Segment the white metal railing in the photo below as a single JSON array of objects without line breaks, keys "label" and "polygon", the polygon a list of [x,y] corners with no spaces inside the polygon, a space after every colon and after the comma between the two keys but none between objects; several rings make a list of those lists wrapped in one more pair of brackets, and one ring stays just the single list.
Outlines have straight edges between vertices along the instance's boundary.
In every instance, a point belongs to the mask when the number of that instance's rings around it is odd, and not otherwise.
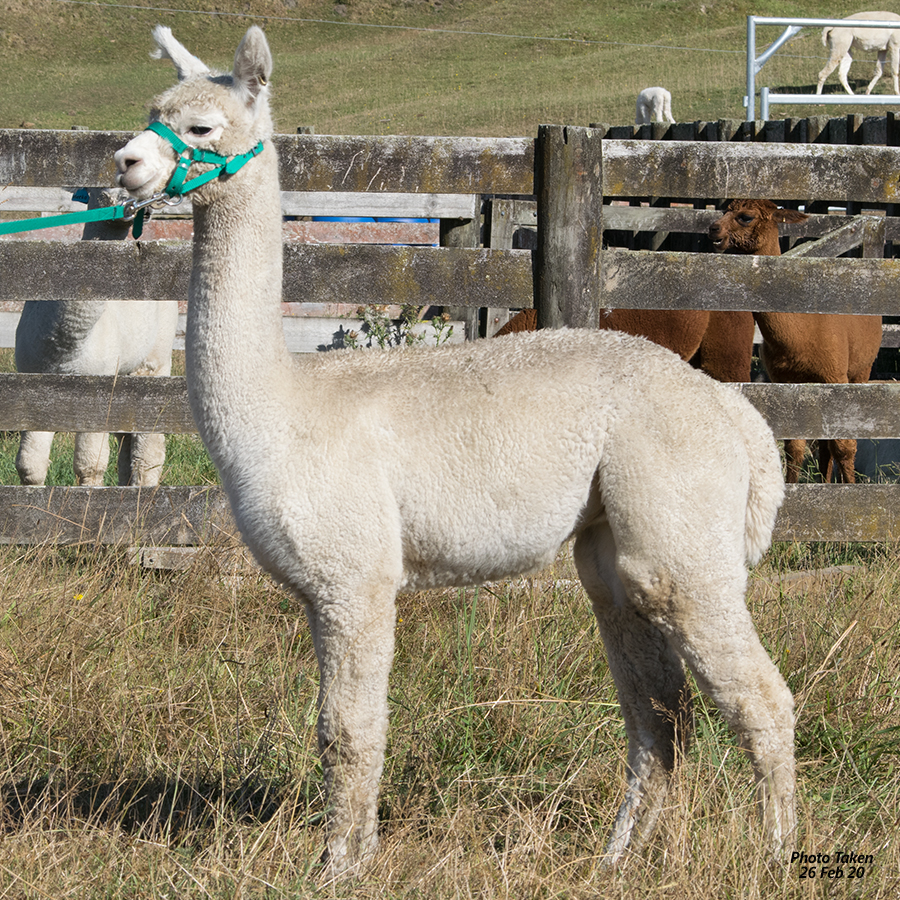
[{"label": "white metal railing", "polygon": [[856,95],[852,96],[844,94],[817,95],[777,93],[770,92],[769,88],[763,87],[760,91],[760,118],[764,121],[769,119],[769,106],[777,104],[801,104],[814,103],[824,105],[857,105],[880,106],[900,106],[900,95]]},{"label": "white metal railing", "polygon": [[[826,27],[830,26],[898,29],[900,25],[897,21],[880,21],[854,20],[850,23],[845,19],[771,17],[758,16],[747,16],[747,93],[743,100],[747,111],[746,117],[749,122],[755,119],[756,75],[765,63],[775,52],[804,27]],[[806,94],[781,94],[769,92],[767,88],[761,88],[761,119],[768,119],[769,106],[778,103],[799,103],[837,105],[900,105],[900,95],[861,96]],[[756,52],[756,25],[781,25],[787,27],[778,39],[757,57]]]}]

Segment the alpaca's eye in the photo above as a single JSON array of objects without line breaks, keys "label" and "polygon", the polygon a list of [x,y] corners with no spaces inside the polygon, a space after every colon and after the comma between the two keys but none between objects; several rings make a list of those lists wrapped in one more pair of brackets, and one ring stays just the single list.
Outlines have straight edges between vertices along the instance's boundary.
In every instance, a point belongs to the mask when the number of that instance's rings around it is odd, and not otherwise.
[{"label": "alpaca's eye", "polygon": [[202,137],[207,136],[214,130],[210,127],[206,126],[195,125],[189,129],[189,133],[195,136]]},{"label": "alpaca's eye", "polygon": [[743,225],[747,225],[751,224],[754,220],[752,216],[746,214],[742,214],[738,216],[738,221]]}]

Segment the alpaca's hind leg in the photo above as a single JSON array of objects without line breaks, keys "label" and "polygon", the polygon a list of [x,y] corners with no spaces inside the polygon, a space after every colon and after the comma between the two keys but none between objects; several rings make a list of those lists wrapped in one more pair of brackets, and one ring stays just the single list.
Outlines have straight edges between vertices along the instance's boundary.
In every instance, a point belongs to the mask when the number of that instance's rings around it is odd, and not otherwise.
[{"label": "alpaca's hind leg", "polygon": [[791,845],[795,824],[795,792],[793,698],[785,682],[762,645],[743,600],[742,591],[738,587],[714,598],[711,591],[693,596],[702,602],[691,604],[696,611],[707,610],[707,615],[672,616],[672,640],[693,672],[701,689],[714,701],[738,736],[739,744],[749,753],[756,778],[761,814],[771,849],[777,854]]},{"label": "alpaca's hind leg", "polygon": [[836,53],[833,49],[828,61],[818,75],[818,80],[816,93],[821,95],[825,81],[828,77],[840,63],[842,58],[839,49]]},{"label": "alpaca's hind leg", "polygon": [[109,435],[105,433],[78,433],[75,438],[74,467],[76,484],[87,486],[102,486],[109,459]]},{"label": "alpaca's hind leg", "polygon": [[628,772],[625,798],[617,814],[606,850],[605,862],[615,863],[626,849],[638,850],[651,836],[666,797],[670,777],[681,755],[686,751],[691,731],[691,700],[681,661],[662,632],[638,612],[626,595],[615,568],[615,545],[609,525],[594,526],[580,536],[574,547],[574,558],[582,583],[591,599],[617,689],[628,738]]},{"label": "alpaca's hind leg", "polygon": [[119,484],[144,487],[153,487],[159,484],[165,459],[165,435],[152,433],[130,434],[117,434],[118,446],[117,468]]},{"label": "alpaca's hind leg", "polygon": [[820,469],[824,481],[831,482],[839,480],[844,483],[856,483],[855,461],[857,442],[852,439],[832,439],[820,441],[819,447],[820,457]]},{"label": "alpaca's hind leg", "polygon": [[54,432],[22,432],[20,436],[20,443],[15,462],[16,469],[22,485],[39,486],[44,484],[49,469],[51,448]]},{"label": "alpaca's hind leg", "polygon": [[841,60],[839,66],[839,80],[848,94],[853,95],[854,93],[849,83],[848,78],[849,71],[853,60],[850,54],[848,52]]},{"label": "alpaca's hind leg", "polygon": [[388,677],[393,655],[395,615],[393,585],[387,591],[372,590],[370,597],[357,597],[307,608],[320,670],[318,740],[327,794],[327,836],[324,860],[330,875],[352,874],[377,849],[377,798],[385,751],[388,719],[387,703]]}]

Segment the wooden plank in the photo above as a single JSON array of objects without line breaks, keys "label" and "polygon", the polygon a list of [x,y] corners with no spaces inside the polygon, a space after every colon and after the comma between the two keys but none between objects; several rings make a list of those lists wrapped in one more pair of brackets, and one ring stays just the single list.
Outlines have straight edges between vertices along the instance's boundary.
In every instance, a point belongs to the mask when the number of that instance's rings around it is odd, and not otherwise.
[{"label": "wooden plank", "polygon": [[421,217],[426,218],[475,218],[481,197],[475,194],[427,193],[362,193],[338,191],[316,192],[282,192],[282,211],[284,215],[303,216]]},{"label": "wooden plank", "polygon": [[900,538],[900,484],[836,485],[803,485],[786,485],[786,497],[777,517],[774,539],[780,541],[895,541]]},{"label": "wooden plank", "polygon": [[275,135],[281,162],[280,171],[281,185],[283,190],[454,193],[533,194],[534,144],[533,138],[490,138],[394,136],[372,137]]},{"label": "wooden plank", "polygon": [[28,129],[0,129],[0,183],[24,186],[55,187],[66,186],[109,187],[115,183],[115,169],[113,154],[133,137],[134,132],[108,131],[63,131]]},{"label": "wooden plank", "polygon": [[740,384],[740,390],[763,415],[778,438],[895,438],[900,436],[900,382],[891,384],[841,385],[803,384],[780,385],[757,383]]},{"label": "wooden plank", "polygon": [[710,309],[880,315],[900,313],[900,294],[897,290],[900,266],[896,259],[807,259],[670,252],[638,252],[612,248],[604,250],[601,275],[604,305],[613,308]]},{"label": "wooden plank", "polygon": [[[30,430],[195,433],[184,378],[37,375],[2,373],[0,377],[0,431]],[[857,385],[834,385],[749,383],[736,386],[761,412],[779,439],[791,437],[820,438],[892,438],[900,435],[900,383]]]},{"label": "wooden plank", "polygon": [[0,486],[0,544],[73,543],[92,543],[125,545],[150,544],[179,546],[204,544],[234,538],[236,530],[226,496],[220,488],[200,487],[160,487],[152,489],[125,488],[41,487],[18,487]]},{"label": "wooden plank", "polygon": [[[283,298],[287,302],[347,303],[351,297],[355,304],[407,303],[483,307],[518,307],[532,305],[532,263],[528,251],[501,252],[482,249],[382,246],[378,245],[321,245],[285,244]],[[27,242],[0,242],[0,301],[37,299],[46,300],[81,300],[182,299],[187,297],[192,248],[185,242],[80,242],[72,244],[31,241]]]},{"label": "wooden plank", "polygon": [[610,141],[603,144],[603,192],[606,197],[661,196],[692,199],[696,197],[741,198],[759,198],[776,200],[807,199],[872,203],[892,203],[900,201],[900,169],[896,164],[896,149],[887,147],[795,144],[661,141]]},{"label": "wooden plank", "polygon": [[[875,203],[896,203],[900,196],[893,149],[887,147],[781,143],[608,140],[604,142],[603,192],[606,196],[729,197],[766,197],[777,200],[810,198]],[[533,194],[534,140],[526,138],[409,137],[401,136],[365,137],[300,135],[275,135],[281,158],[281,179],[283,190],[436,193],[475,193]],[[54,131],[1,129],[0,134],[0,183],[26,186],[108,186],[114,183],[113,153],[133,136],[128,132]]]},{"label": "wooden plank", "polygon": [[107,376],[43,375],[0,373],[0,431],[47,430],[66,432],[157,432],[174,434],[197,433],[188,404],[186,384],[184,377]]},{"label": "wooden plank", "polygon": [[[487,242],[492,249],[533,249],[536,243],[537,213],[537,202],[529,200],[519,200],[504,198],[493,198],[490,202],[490,230]],[[499,307],[488,307],[485,312],[485,337],[492,337],[511,319],[510,309]]]},{"label": "wooden plank", "polygon": [[[480,197],[474,216],[460,218],[442,219],[440,223],[440,246],[448,248],[479,248],[482,244],[482,206]],[[464,335],[467,340],[474,340],[480,337],[480,309],[455,303],[455,293],[452,286],[448,285],[448,294],[443,311],[450,317],[464,322]]]},{"label": "wooden plank", "polygon": [[49,187],[20,187],[7,184],[0,186],[0,212],[4,213],[24,211],[34,212],[65,213],[75,211],[84,211],[85,203],[73,201],[73,188]]},{"label": "wooden plank", "polygon": [[794,247],[783,254],[782,258],[821,257],[835,257],[865,243],[871,247],[881,246],[883,257],[883,249],[885,241],[885,218],[870,216],[853,216],[832,231],[816,240],[807,242]]},{"label": "wooden plank", "polygon": [[[670,231],[688,233],[707,233],[710,225],[722,215],[721,210],[677,207],[624,206],[609,204],[603,208],[603,231],[615,230],[632,231]],[[832,214],[812,214],[806,222],[789,224],[780,226],[780,234],[798,238],[821,238],[856,221],[857,217],[848,217]],[[900,240],[900,217],[872,217],[862,217],[885,223],[885,241]],[[531,201],[516,201],[520,216],[524,216],[529,205],[536,207]],[[799,252],[805,244],[783,255],[805,255]],[[838,254],[822,253],[815,254],[821,256]]]},{"label": "wooden plank", "polygon": [[[533,194],[533,139],[524,138],[419,137],[407,136],[359,137],[275,134],[274,141],[279,153],[281,186],[284,191],[335,191],[478,194],[491,193]],[[115,183],[114,153],[132,138],[133,132],[57,131],[0,129],[0,184],[49,187],[70,186],[107,187]]]},{"label": "wooden plank", "polygon": [[[0,544],[75,543],[169,546],[209,545],[219,542],[233,543],[236,530],[224,490],[216,487],[161,487],[150,490],[133,488],[29,488],[0,486]],[[900,485],[789,485],[775,526],[774,539],[790,541],[888,541],[900,539]]]},{"label": "wooden plank", "polygon": [[435,304],[457,307],[519,307],[531,305],[533,295],[531,254],[526,251],[493,251],[489,249],[389,247],[372,245],[298,245],[285,252],[284,280],[285,300],[310,301],[331,303],[346,302],[351,297],[358,303],[394,303]]},{"label": "wooden plank", "polygon": [[[282,191],[282,211],[285,216],[344,216],[458,218],[474,217],[480,195],[444,193],[365,193],[330,191]],[[0,213],[17,212],[34,212],[61,213],[85,210],[85,203],[72,201],[73,188],[25,187],[8,185],[0,187]],[[190,199],[186,197],[178,205],[153,211],[154,218],[191,217],[193,212]]]}]

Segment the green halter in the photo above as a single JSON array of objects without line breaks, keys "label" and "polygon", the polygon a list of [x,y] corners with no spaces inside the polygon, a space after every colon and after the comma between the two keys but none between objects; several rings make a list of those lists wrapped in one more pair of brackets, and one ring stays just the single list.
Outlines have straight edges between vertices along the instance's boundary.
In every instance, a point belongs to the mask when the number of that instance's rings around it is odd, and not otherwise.
[{"label": "green halter", "polygon": [[[133,233],[135,238],[140,237],[148,207],[178,204],[185,194],[225,174],[235,174],[247,162],[263,151],[264,145],[261,140],[250,152],[228,158],[209,151],[191,147],[183,141],[170,129],[159,121],[150,124],[146,130],[152,131],[169,142],[178,156],[178,162],[169,183],[164,191],[144,201],[128,200],[124,204],[53,216],[0,222],[0,235],[49,228],[63,225],[115,220],[133,221]],[[186,182],[185,178],[190,167],[194,162],[211,164],[215,167]]]},{"label": "green halter", "polygon": [[[178,155],[178,161],[165,193],[171,196],[181,196],[225,174],[235,174],[248,161],[261,153],[265,149],[262,141],[246,153],[228,158],[210,151],[192,147],[180,139],[174,132],[161,122],[155,121],[150,124],[146,130],[151,131],[168,141]],[[189,168],[194,163],[205,163],[212,164],[214,168],[186,182],[185,181]]]}]

